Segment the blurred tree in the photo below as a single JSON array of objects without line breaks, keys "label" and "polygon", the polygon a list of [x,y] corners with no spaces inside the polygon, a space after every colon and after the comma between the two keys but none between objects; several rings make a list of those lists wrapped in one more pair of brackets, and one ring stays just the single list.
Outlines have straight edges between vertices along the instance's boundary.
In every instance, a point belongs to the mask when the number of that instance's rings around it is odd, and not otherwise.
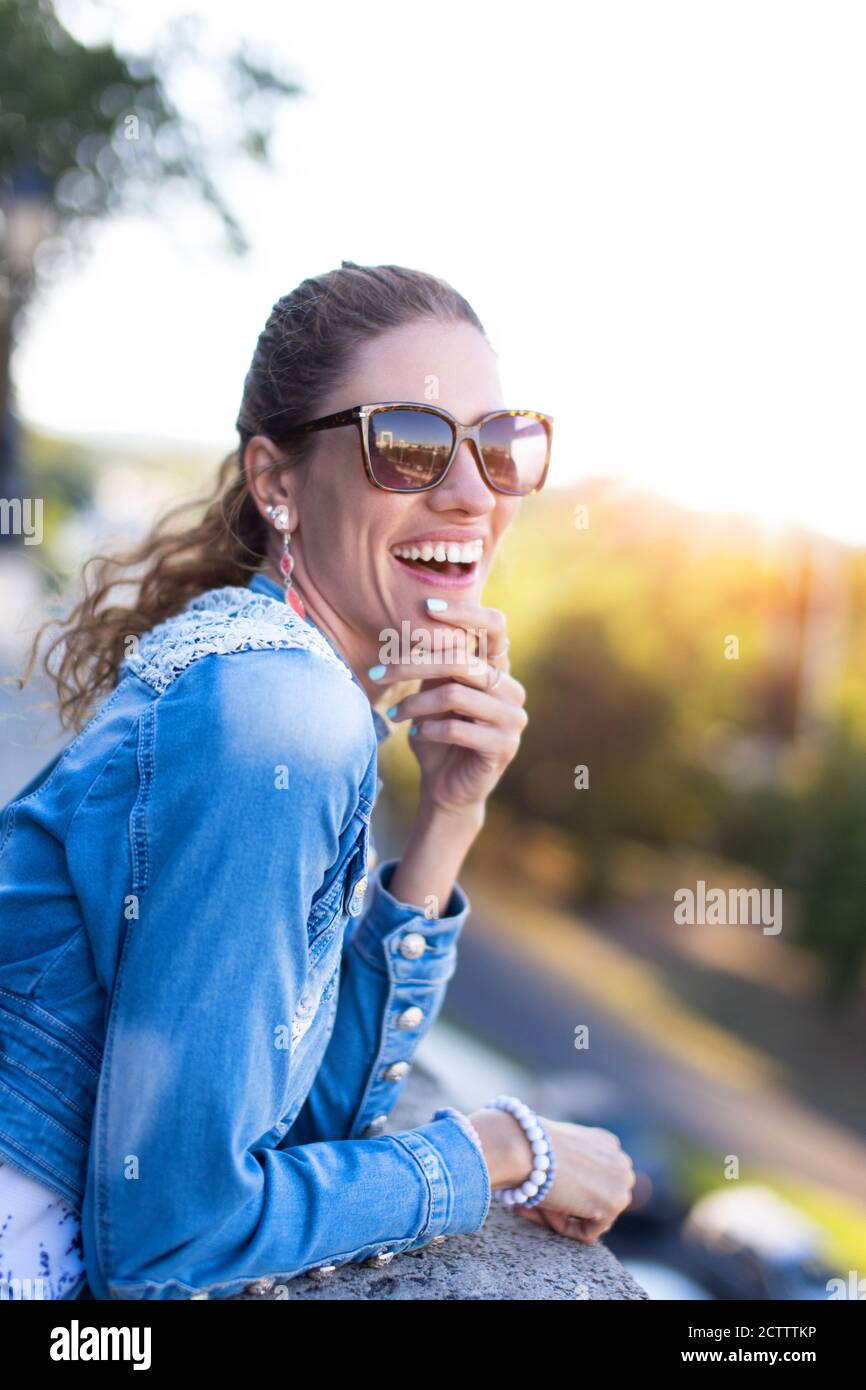
[{"label": "blurred tree", "polygon": [[530,720],[522,739],[521,755],[506,771],[499,795],[520,820],[527,816],[544,820],[573,835],[585,853],[591,870],[584,891],[587,902],[599,899],[608,889],[608,855],[618,837],[625,836],[663,845],[683,829],[690,799],[679,775],[672,737],[674,726],[674,692],[634,668],[617,649],[600,615],[578,614],[559,623],[554,638],[522,676],[527,686]]},{"label": "blurred tree", "polygon": [[204,17],[183,15],[169,25],[151,56],[124,58],[109,43],[91,47],[78,41],[59,21],[52,0],[0,0],[0,497],[20,496],[15,442],[17,438],[11,410],[10,364],[23,313],[38,281],[73,265],[77,254],[86,250],[95,222],[123,208],[154,213],[160,189],[171,180],[192,189],[218,215],[232,254],[248,251],[245,234],[208,173],[213,158],[234,154],[268,163],[276,109],[283,98],[297,95],[302,89],[253,56],[246,45],[209,66],[237,117],[230,140],[221,147],[212,130],[203,130],[180,113],[167,95],[172,76],[200,59],[199,37]]},{"label": "blurred tree", "polygon": [[822,770],[802,802],[797,849],[797,881],[804,898],[803,943],[818,953],[823,960],[828,994],[836,1002],[858,994],[866,952],[866,750],[854,741],[849,730],[839,729]]}]

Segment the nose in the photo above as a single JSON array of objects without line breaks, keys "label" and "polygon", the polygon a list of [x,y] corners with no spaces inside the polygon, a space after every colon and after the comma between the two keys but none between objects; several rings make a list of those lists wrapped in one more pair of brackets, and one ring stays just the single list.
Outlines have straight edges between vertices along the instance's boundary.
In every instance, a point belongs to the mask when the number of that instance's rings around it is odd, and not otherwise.
[{"label": "nose", "polygon": [[463,440],[458,448],[447,476],[443,482],[428,494],[428,501],[435,510],[461,510],[475,516],[487,513],[496,505],[496,498],[483,478],[473,441]]}]

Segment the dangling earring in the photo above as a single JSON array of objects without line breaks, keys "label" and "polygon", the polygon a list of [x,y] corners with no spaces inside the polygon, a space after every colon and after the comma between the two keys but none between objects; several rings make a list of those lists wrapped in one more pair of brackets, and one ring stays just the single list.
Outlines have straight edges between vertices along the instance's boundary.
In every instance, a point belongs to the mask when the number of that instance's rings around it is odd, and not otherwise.
[{"label": "dangling earring", "polygon": [[301,619],[305,619],[306,615],[303,603],[292,583],[292,575],[294,563],[289,546],[289,535],[288,510],[285,505],[274,506],[270,505],[266,509],[273,521],[275,528],[283,533],[283,551],[279,562],[279,566],[284,579],[284,599]]}]

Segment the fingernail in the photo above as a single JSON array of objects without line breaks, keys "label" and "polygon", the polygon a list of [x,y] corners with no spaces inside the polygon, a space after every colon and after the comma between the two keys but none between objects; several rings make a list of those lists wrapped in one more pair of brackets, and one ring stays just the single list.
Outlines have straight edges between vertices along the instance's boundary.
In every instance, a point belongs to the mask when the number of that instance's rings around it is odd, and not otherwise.
[{"label": "fingernail", "polygon": [[386,674],[386,666],[382,664],[378,664],[369,668],[367,673],[370,679],[377,680]]},{"label": "fingernail", "polygon": [[412,724],[409,729],[409,734],[411,735],[417,733],[418,729],[416,724]]},{"label": "fingernail", "polygon": [[392,718],[396,715],[397,711],[397,705],[393,705],[386,711],[387,717]]},{"label": "fingernail", "polygon": [[445,611],[448,607],[447,601],[437,598],[426,598],[426,606],[428,610],[436,612]]}]

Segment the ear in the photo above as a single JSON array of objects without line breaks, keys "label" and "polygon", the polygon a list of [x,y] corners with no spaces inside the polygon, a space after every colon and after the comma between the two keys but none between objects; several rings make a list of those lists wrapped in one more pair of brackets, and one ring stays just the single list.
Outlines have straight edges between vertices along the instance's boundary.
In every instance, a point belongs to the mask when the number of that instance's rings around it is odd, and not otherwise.
[{"label": "ear", "polygon": [[260,434],[252,437],[247,443],[244,459],[244,471],[250,493],[260,513],[271,524],[266,508],[286,505],[288,512],[290,533],[296,529],[299,517],[293,484],[291,466],[278,446],[266,436]]}]

